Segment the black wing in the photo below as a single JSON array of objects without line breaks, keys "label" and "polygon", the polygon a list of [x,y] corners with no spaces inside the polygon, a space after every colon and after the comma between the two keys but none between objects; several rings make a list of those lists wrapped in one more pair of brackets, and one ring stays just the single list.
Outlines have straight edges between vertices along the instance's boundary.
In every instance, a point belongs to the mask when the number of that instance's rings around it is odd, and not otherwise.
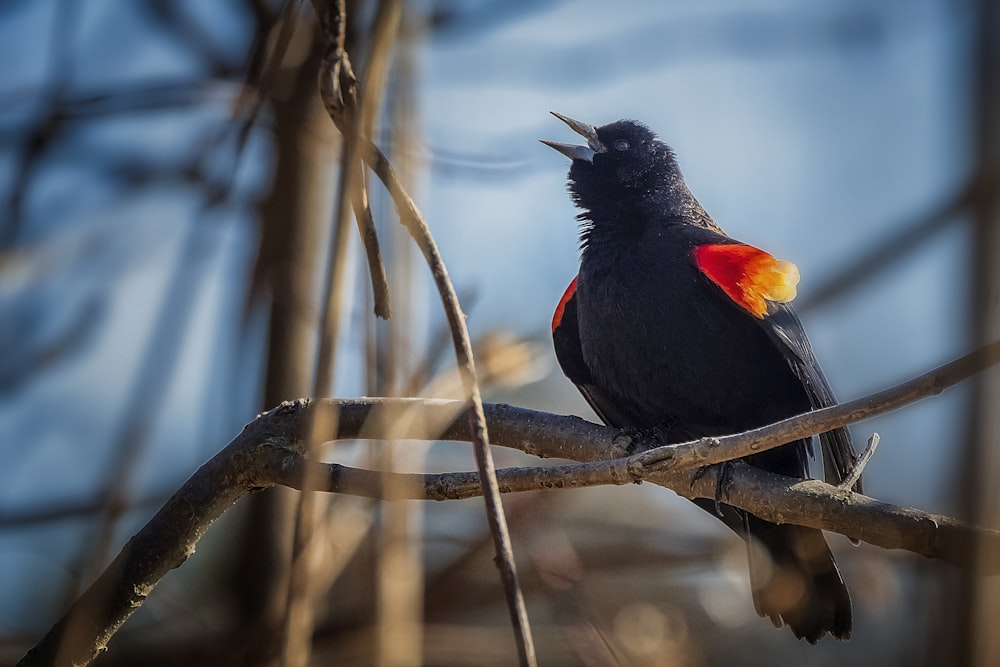
[{"label": "black wing", "polygon": [[573,382],[593,410],[604,423],[610,426],[621,428],[635,423],[627,404],[615,398],[595,385],[589,368],[584,360],[579,333],[578,312],[574,280],[567,289],[558,306],[552,324],[553,343],[558,362],[563,372],[569,380]]},{"label": "black wing", "polygon": [[[769,310],[769,315],[761,321],[769,335],[776,345],[785,352],[785,356],[793,372],[802,383],[814,409],[836,405],[836,400],[814,354],[800,321],[792,308],[786,305],[771,303]],[[820,435],[823,455],[825,478],[828,483],[839,484],[853,468],[858,457],[852,443],[851,436],[847,428],[839,428]],[[854,488],[859,493],[863,492],[860,478]]]}]

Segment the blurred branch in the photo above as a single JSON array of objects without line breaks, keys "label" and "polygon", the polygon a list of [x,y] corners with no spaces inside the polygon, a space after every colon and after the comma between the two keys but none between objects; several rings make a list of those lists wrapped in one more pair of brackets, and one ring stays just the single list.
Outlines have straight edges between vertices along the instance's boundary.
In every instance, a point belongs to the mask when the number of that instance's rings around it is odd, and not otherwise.
[{"label": "blurred branch", "polygon": [[[114,455],[103,493],[106,510],[101,518],[86,561],[80,569],[81,580],[74,584],[73,596],[82,589],[81,584],[107,560],[112,544],[112,536],[118,520],[127,506],[128,484],[145,450],[150,430],[161,403],[160,398],[169,385],[170,372],[179,353],[184,331],[193,310],[192,294],[196,291],[204,268],[201,259],[206,234],[205,225],[192,223],[184,233],[180,258],[173,269],[173,274],[154,320],[152,333],[135,376],[119,430],[116,434],[113,447]],[[191,169],[197,175],[195,182],[203,183],[203,210],[207,211],[225,203],[231,192],[235,176],[229,175],[225,181],[203,177],[208,171],[204,166],[234,129],[227,124],[209,138]],[[261,106],[243,94],[237,105],[246,104],[251,108],[243,123],[235,127],[238,137],[233,163],[237,163],[245,148],[250,130]],[[165,30],[171,30],[172,22],[183,18],[178,14],[161,16]],[[262,96],[263,90],[258,88],[247,94]]]},{"label": "blurred branch", "polygon": [[[5,530],[80,518],[88,518],[105,510],[105,501],[100,497],[75,500],[70,500],[12,510],[8,509],[0,512],[0,530]],[[123,509],[123,513],[149,508],[150,509],[163,503],[171,494],[173,489],[149,493],[141,497],[131,499]]]},{"label": "blurred branch", "polygon": [[[385,156],[369,139],[377,105],[370,95],[358,99],[357,83],[345,48],[346,9],[344,0],[312,0],[327,46],[320,78],[321,97],[333,121],[345,136],[345,142],[351,148],[359,147],[362,158],[373,170],[386,187],[396,207],[400,221],[412,236],[429,266],[450,327],[465,398],[476,463],[483,488],[487,519],[496,550],[496,562],[504,588],[518,649],[520,665],[536,665],[536,659],[526,608],[518,580],[511,539],[504,512],[496,476],[470,338],[462,310],[442,257],[426,223]],[[389,23],[388,16],[401,13],[401,3],[384,0],[378,7],[376,26]],[[387,52],[390,44],[389,33],[376,32],[373,41],[373,54]],[[364,89],[377,88],[386,69],[371,67],[369,85]],[[344,161],[345,171],[348,177],[354,173],[352,161]],[[375,237],[362,230],[362,238]],[[367,216],[358,221],[364,226]]]},{"label": "blurred branch", "polygon": [[[477,426],[462,418],[467,412],[465,401],[408,399],[300,400],[283,404],[252,421],[228,446],[198,470],[134,538],[19,665],[85,665],[105,649],[108,641],[168,571],[183,564],[212,522],[246,493],[277,484],[301,485],[303,468],[324,479],[327,490],[381,498],[387,474],[306,461],[306,441],[319,412],[328,417],[319,421],[337,424],[329,439],[429,439],[472,440],[477,434]],[[588,462],[547,468],[510,469],[499,472],[504,491],[559,488],[652,481],[689,498],[714,498],[717,486],[714,474],[697,479],[693,470],[709,463],[733,459],[891,410],[939,392],[1000,360],[999,341],[892,389],[839,406],[801,415],[749,433],[668,446],[624,456],[649,440],[577,419],[503,405],[484,406],[496,444],[543,456],[570,458]],[[768,520],[830,530],[883,547],[904,549],[963,567],[977,567],[980,574],[995,574],[1000,554],[1000,532],[976,527],[950,518],[885,503],[816,481],[783,477],[737,463],[727,502]],[[406,483],[392,485],[394,499],[405,489],[418,489],[409,497],[447,499],[480,495],[480,476],[469,473],[405,476]],[[74,633],[65,633],[70,619],[76,618]],[[974,544],[980,551],[974,559],[969,547]]]},{"label": "blurred branch", "polygon": [[[326,41],[320,72],[319,90],[325,109],[351,148],[351,158],[356,156],[356,139],[361,134],[368,135],[373,127],[377,106],[372,93],[383,84],[389,44],[381,33],[392,32],[385,29],[393,23],[384,2],[379,4],[379,13],[376,21],[372,48],[374,72],[369,72],[369,84],[363,94],[358,89],[358,80],[345,47],[347,28],[345,0],[314,0],[313,6],[318,18],[321,32]],[[350,189],[351,200],[362,243],[365,250],[372,284],[375,314],[385,320],[390,316],[391,310],[387,279],[376,232],[364,186]]]},{"label": "blurred branch", "polygon": [[[376,280],[385,274],[366,197],[362,193],[364,186],[363,169],[358,150],[358,139],[374,122],[385,77],[378,73],[385,70],[390,48],[398,29],[401,6],[400,0],[382,0],[371,29],[374,46],[368,63],[369,75],[360,90],[345,48],[347,23],[345,0],[324,3],[314,2],[322,40],[322,53],[319,71],[321,96],[325,101],[331,89],[336,96],[340,115],[331,114],[343,138],[338,170],[337,189],[320,306],[321,310],[311,395],[323,396],[332,390],[343,311],[350,205],[354,205],[363,242],[368,246],[368,260],[378,260],[380,267],[371,271],[377,311],[388,312],[387,293],[384,282]],[[295,667],[308,665],[315,622],[316,600],[325,592],[317,586],[318,551],[328,538],[318,517],[325,512],[324,502],[312,490],[320,485],[322,480],[303,477],[296,515],[291,566],[284,622],[281,664],[285,667]],[[336,417],[317,413],[306,443],[306,456],[312,459],[320,457],[321,434],[335,427]]]},{"label": "blurred branch", "polygon": [[[1000,313],[997,306],[1000,301],[1000,268],[997,263],[1000,252],[1000,193],[995,186],[1000,174],[1000,125],[996,122],[1000,111],[1000,8],[996,3],[980,0],[971,5],[974,29],[970,33],[970,109],[968,141],[971,150],[974,176],[982,185],[970,207],[972,226],[969,243],[966,279],[969,285],[968,322],[972,340],[981,345],[1000,336]],[[997,405],[1000,400],[1000,378],[995,375],[976,377],[968,409],[964,442],[957,453],[960,461],[956,480],[960,495],[960,517],[985,527],[1000,525],[995,492],[997,465],[996,447],[1000,434]],[[985,586],[970,576],[962,576],[952,628],[951,654],[960,664],[982,666],[1000,664],[1000,638],[995,629],[995,620],[1000,609],[1000,589],[995,585]],[[985,563],[996,558],[987,540],[982,540],[971,547],[973,561]]]},{"label": "blurred branch", "polygon": [[[301,29],[310,24],[299,16],[301,2],[283,1],[279,16],[260,22],[270,28],[260,32],[247,78],[252,84],[234,107],[234,117],[243,119],[246,130],[266,102],[273,130],[274,164],[270,190],[259,206],[260,239],[244,312],[244,331],[257,332],[249,321],[262,304],[268,309],[266,364],[261,408],[274,406],[290,396],[316,395],[312,388],[314,343],[319,316],[314,289],[323,253],[321,240],[330,226],[330,186],[337,168],[338,136],[319,104],[316,83],[322,47],[315,31]],[[288,604],[294,517],[301,495],[284,488],[252,496],[238,538],[232,541],[237,564],[228,585],[238,603],[240,627],[248,628],[238,640],[243,656],[257,656],[262,665],[279,651],[287,634],[282,630]],[[303,57],[300,61],[289,52],[292,42]]]},{"label": "blurred branch", "polygon": [[911,223],[886,225],[886,229],[896,230],[879,242],[875,243],[863,253],[838,268],[836,273],[797,302],[797,311],[802,312],[823,306],[867,284],[911,256],[939,232],[961,218],[962,214],[966,213],[984,187],[971,182]]}]

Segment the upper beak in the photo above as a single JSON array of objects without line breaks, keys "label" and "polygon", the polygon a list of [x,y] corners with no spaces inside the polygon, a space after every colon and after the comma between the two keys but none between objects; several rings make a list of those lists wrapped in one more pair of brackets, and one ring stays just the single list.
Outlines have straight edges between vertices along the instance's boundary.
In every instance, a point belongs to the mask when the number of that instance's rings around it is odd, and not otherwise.
[{"label": "upper beak", "polygon": [[574,145],[542,140],[540,141],[573,160],[580,159],[592,163],[594,156],[607,150],[598,137],[595,126],[575,120],[554,112],[550,112],[565,123],[576,132],[587,139],[587,146]]}]

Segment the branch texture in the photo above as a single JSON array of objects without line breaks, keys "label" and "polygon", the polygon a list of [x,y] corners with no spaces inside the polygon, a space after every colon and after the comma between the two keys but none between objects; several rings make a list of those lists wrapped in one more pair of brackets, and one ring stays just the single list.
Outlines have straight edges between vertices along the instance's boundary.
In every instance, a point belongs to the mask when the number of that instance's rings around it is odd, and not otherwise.
[{"label": "branch texture", "polygon": [[[300,400],[283,404],[252,421],[227,447],[200,468],[127,545],[97,580],[19,664],[24,665],[85,665],[105,649],[108,641],[168,571],[183,564],[211,523],[238,499],[253,490],[278,484],[292,486],[300,484],[307,466],[313,466],[323,490],[380,498],[391,483],[392,498],[455,499],[482,495],[477,473],[402,475],[310,462],[304,457],[309,425],[314,419],[337,426],[327,439],[410,439],[471,440],[476,429],[469,424],[466,401],[411,399]],[[693,470],[706,464],[732,459],[885,412],[936,393],[1000,359],[999,342],[889,390],[835,407],[801,415],[753,432],[643,450],[650,441],[571,416],[560,416],[507,405],[484,405],[493,444],[519,449],[538,456],[578,460],[583,462],[544,468],[518,468],[498,471],[499,490],[506,492],[652,481],[688,498],[714,498],[716,477],[709,473],[696,480]],[[903,549],[965,568],[986,567],[980,574],[995,574],[1000,563],[1000,534],[946,517],[886,503],[816,481],[783,477],[736,463],[728,503],[775,523],[793,523],[836,532],[885,548]],[[980,550],[978,559],[971,558],[973,543]]]}]

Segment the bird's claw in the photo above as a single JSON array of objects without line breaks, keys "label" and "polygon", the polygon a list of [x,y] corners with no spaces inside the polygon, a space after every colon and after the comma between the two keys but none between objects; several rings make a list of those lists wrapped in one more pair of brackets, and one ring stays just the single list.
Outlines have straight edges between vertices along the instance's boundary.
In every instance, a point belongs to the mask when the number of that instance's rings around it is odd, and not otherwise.
[{"label": "bird's claw", "polygon": [[672,443],[669,437],[669,426],[657,426],[652,428],[623,427],[619,430],[628,439],[624,454],[626,456],[630,456],[648,451]]},{"label": "bird's claw", "polygon": [[732,461],[727,461],[720,463],[701,467],[696,470],[692,478],[691,485],[693,488],[694,483],[703,477],[710,468],[719,468],[717,475],[717,483],[714,497],[715,513],[719,518],[723,518],[721,507],[724,498],[728,501],[734,481],[733,477],[734,473],[734,465]]}]

